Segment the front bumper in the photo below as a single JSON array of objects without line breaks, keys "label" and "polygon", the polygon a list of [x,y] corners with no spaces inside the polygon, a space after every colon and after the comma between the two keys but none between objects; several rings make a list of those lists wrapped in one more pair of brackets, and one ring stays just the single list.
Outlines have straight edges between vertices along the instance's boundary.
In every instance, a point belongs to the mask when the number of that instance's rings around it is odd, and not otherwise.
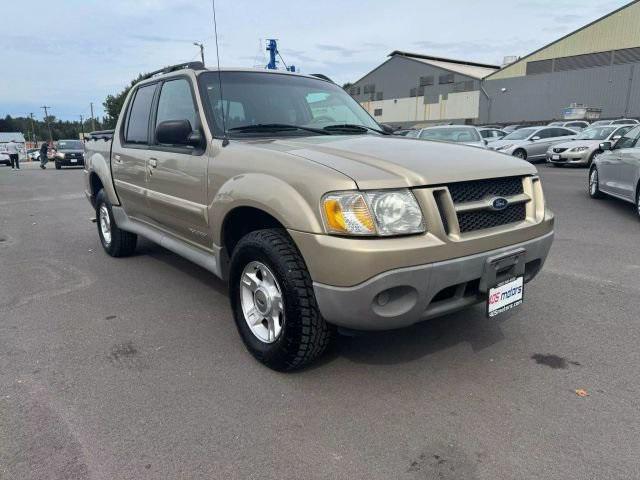
[{"label": "front bumper", "polygon": [[84,166],[85,162],[84,163],[84,158],[68,159],[67,158],[63,159],[58,158],[54,158],[54,160],[57,165],[66,166]]},{"label": "front bumper", "polygon": [[[567,164],[584,165],[588,164],[590,156],[593,152],[589,150],[579,152],[573,152],[565,151],[561,153],[547,152],[546,155],[546,159],[548,163],[561,164]],[[554,160],[553,155],[557,155],[559,158]]]},{"label": "front bumper", "polygon": [[[391,270],[380,274],[358,285],[351,287],[338,287],[314,282],[314,292],[322,315],[328,322],[342,327],[359,330],[385,330],[405,327],[435,317],[453,312],[485,300],[487,290],[497,282],[510,277],[516,272],[524,274],[525,282],[530,281],[540,270],[549,252],[553,239],[553,230],[543,236],[524,242],[474,255],[428,264]],[[516,258],[515,263],[499,271],[497,277],[491,266],[499,257],[511,257]]]}]

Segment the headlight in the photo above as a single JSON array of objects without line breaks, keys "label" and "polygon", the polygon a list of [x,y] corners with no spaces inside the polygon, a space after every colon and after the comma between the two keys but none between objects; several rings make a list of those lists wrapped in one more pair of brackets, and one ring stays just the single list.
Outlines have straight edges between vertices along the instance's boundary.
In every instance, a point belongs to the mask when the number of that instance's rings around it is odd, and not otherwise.
[{"label": "headlight", "polygon": [[580,147],[575,147],[570,150],[573,152],[581,152],[585,151],[589,149],[589,147],[585,146],[578,146]]},{"label": "headlight", "polygon": [[513,147],[513,144],[506,144],[508,145],[504,145],[496,147],[496,150],[505,150],[510,148]]},{"label": "headlight", "polygon": [[65,153],[57,152],[55,153],[55,157],[62,159],[64,159],[64,154]]},{"label": "headlight", "polygon": [[361,192],[339,192],[326,194],[322,200],[322,210],[326,228],[329,233],[348,235],[373,235],[386,236],[412,234],[425,232],[425,228],[420,208],[413,194],[407,189],[397,190],[369,191]]}]

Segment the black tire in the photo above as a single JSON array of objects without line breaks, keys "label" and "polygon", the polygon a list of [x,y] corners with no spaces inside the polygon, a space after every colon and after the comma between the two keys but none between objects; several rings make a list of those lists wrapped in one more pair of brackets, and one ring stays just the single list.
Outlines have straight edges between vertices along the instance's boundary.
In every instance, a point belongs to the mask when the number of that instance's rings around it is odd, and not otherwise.
[{"label": "black tire", "polygon": [[636,213],[639,220],[640,220],[640,182],[638,186],[637,185],[636,196],[636,203],[635,201],[636,207]]},{"label": "black tire", "polygon": [[56,170],[60,170],[61,168],[61,164],[57,162],[55,162],[55,168]]},{"label": "black tire", "polygon": [[[599,175],[597,167],[593,166],[589,171],[588,184],[588,189],[590,197],[594,199],[599,199],[603,198],[603,195],[599,188]],[[595,174],[595,179],[593,178]]]},{"label": "black tire", "polygon": [[[233,253],[230,266],[229,291],[235,322],[242,339],[249,352],[259,361],[270,368],[279,371],[289,371],[302,368],[320,357],[330,344],[336,329],[327,323],[320,314],[315,297],[310,276],[303,258],[293,242],[283,229],[266,229],[251,232],[241,239]],[[283,304],[284,320],[280,334],[272,343],[267,343],[258,338],[251,330],[245,319],[241,303],[241,288],[240,284],[243,271],[250,262],[261,262],[272,272],[280,287]]]},{"label": "black tire", "polygon": [[521,159],[526,160],[527,158],[527,154],[525,150],[523,149],[517,149],[513,152],[513,156]]},{"label": "black tire", "polygon": [[[101,243],[106,253],[113,257],[123,257],[131,255],[135,251],[137,240],[137,235],[119,229],[114,219],[113,215],[112,206],[105,192],[102,188],[96,196],[96,210],[97,228]],[[102,206],[105,207],[109,217],[111,232],[111,241],[107,242],[102,232],[100,214]]]}]

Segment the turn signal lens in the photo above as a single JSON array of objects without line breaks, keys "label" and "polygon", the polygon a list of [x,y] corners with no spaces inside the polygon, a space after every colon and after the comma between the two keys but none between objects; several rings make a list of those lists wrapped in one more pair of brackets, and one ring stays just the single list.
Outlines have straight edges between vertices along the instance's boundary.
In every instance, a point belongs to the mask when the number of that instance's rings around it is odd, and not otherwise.
[{"label": "turn signal lens", "polygon": [[322,200],[322,210],[326,229],[328,233],[348,235],[365,235],[392,236],[422,233],[426,230],[420,208],[411,191],[407,189],[398,190],[360,191],[337,192],[326,194]]},{"label": "turn signal lens", "polygon": [[374,221],[366,201],[361,193],[357,192],[329,194],[325,196],[322,202],[325,222],[329,233],[356,235],[374,235],[376,232]]}]

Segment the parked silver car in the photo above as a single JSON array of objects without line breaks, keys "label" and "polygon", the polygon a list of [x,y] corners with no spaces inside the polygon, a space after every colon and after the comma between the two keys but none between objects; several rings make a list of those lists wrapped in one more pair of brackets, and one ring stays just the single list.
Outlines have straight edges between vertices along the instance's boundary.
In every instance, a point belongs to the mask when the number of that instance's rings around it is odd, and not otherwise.
[{"label": "parked silver car", "polygon": [[546,153],[549,147],[573,138],[577,135],[577,131],[562,127],[528,127],[517,130],[509,134],[502,139],[489,144],[489,148],[497,151],[531,161],[542,160],[546,159]]},{"label": "parked silver car", "polygon": [[619,119],[599,120],[591,124],[591,126],[617,125],[638,124],[640,123],[637,119],[631,119],[621,118],[623,119]]},{"label": "parked silver car", "polygon": [[422,140],[440,141],[445,142],[463,144],[484,148],[486,148],[487,142],[481,136],[477,128],[472,126],[456,125],[438,126],[423,128],[420,132],[417,137]]},{"label": "parked silver car", "polygon": [[494,141],[501,139],[508,134],[501,129],[490,127],[478,127],[478,131],[483,139],[490,143]]},{"label": "parked silver car", "polygon": [[579,165],[586,166],[591,165],[592,161],[603,151],[600,148],[600,143],[604,141],[609,141],[614,143],[631,129],[635,125],[625,125],[621,126],[613,125],[607,125],[609,126],[593,127],[584,130],[571,141],[560,143],[550,147],[547,151],[546,158],[548,162],[554,165]]},{"label": "parked silver car", "polygon": [[581,120],[574,120],[572,121],[557,121],[549,123],[547,126],[555,126],[566,127],[578,131],[582,131],[590,126],[589,122]]},{"label": "parked silver car", "polygon": [[640,135],[640,124],[630,130],[614,144],[610,142],[601,142],[600,149],[604,151],[594,161],[589,172],[589,193],[592,198],[600,198],[605,194],[630,202],[634,203],[636,212],[640,218],[640,146],[638,142]]}]

